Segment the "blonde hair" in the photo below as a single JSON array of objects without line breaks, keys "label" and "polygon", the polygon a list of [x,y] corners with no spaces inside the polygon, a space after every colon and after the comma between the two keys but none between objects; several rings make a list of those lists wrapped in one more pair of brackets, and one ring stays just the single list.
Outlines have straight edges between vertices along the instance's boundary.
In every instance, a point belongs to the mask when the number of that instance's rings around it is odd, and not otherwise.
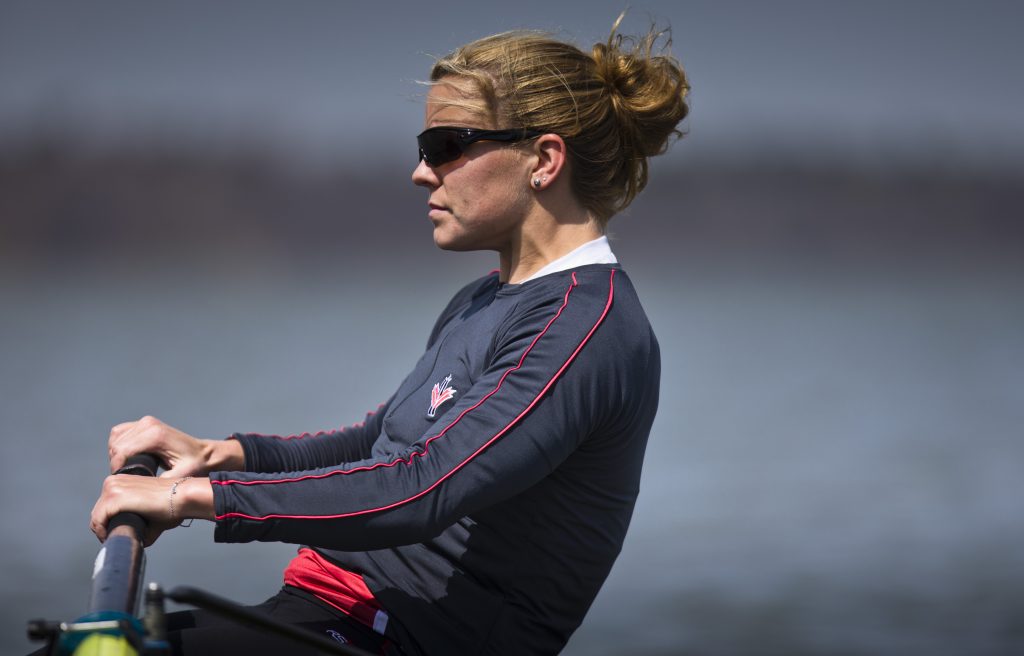
[{"label": "blonde hair", "polygon": [[[432,84],[452,75],[471,81],[484,106],[469,102],[466,109],[483,112],[499,128],[526,128],[559,134],[568,145],[572,189],[578,200],[604,224],[630,203],[648,183],[648,158],[666,152],[671,139],[683,136],[676,126],[689,112],[686,97],[690,89],[683,67],[668,52],[671,41],[668,31],[649,30],[646,35],[633,39],[616,34],[623,15],[618,17],[607,42],[594,45],[590,54],[542,32],[523,31],[506,32],[475,41],[436,61],[429,76]],[[664,36],[666,44],[656,54],[655,45]]]}]

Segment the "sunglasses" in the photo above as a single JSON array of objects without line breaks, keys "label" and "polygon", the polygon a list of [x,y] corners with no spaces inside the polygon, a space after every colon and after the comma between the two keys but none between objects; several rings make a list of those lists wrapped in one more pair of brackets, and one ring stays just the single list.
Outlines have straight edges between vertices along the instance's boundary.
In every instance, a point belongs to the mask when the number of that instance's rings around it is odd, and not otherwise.
[{"label": "sunglasses", "polygon": [[484,130],[480,129],[442,126],[428,129],[418,135],[419,160],[423,160],[430,166],[436,166],[459,159],[470,145],[478,141],[492,141],[512,143],[540,136],[545,132],[527,129]]}]

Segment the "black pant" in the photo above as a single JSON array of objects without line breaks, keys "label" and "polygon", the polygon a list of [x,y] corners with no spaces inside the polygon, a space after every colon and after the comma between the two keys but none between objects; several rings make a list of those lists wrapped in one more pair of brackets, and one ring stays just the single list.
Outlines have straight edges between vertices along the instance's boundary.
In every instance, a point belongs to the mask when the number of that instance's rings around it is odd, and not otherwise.
[{"label": "black pant", "polygon": [[[189,610],[167,614],[168,637],[174,656],[224,656],[228,654],[305,656],[324,653],[304,645],[279,636],[246,626],[204,610]],[[275,619],[363,649],[373,654],[399,656],[403,653],[395,644],[360,623],[303,591],[286,585],[275,596],[252,608],[270,615]],[[49,650],[43,647],[29,656],[46,656]]]},{"label": "black pant", "polygon": [[[240,624],[203,610],[191,610],[172,613],[167,616],[168,638],[175,656],[193,656],[211,654],[283,654],[296,656],[322,653],[296,642]],[[392,643],[362,624],[305,592],[286,585],[280,592],[266,601],[252,608],[270,615],[276,620],[307,629],[326,637],[355,646],[375,654],[400,653]]]}]

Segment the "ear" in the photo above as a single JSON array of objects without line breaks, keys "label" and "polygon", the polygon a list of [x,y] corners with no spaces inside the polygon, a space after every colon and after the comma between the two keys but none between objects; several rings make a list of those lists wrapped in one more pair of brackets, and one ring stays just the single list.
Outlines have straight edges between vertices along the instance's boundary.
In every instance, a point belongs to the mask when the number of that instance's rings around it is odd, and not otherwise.
[{"label": "ear", "polygon": [[532,168],[529,183],[530,187],[536,191],[544,190],[554,183],[566,168],[568,157],[567,147],[562,137],[552,133],[546,133],[537,138],[533,147],[536,163]]}]

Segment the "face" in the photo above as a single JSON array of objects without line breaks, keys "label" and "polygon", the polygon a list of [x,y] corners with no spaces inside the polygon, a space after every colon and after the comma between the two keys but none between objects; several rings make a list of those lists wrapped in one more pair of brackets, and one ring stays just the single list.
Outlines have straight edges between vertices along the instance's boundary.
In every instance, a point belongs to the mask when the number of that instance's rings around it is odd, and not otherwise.
[{"label": "face", "polygon": [[[503,251],[510,247],[533,202],[528,186],[530,169],[528,152],[502,143],[482,141],[471,144],[459,159],[432,167],[421,160],[412,175],[413,182],[428,191],[429,218],[433,225],[434,242],[441,248],[449,250],[490,250]],[[463,86],[442,81],[431,88],[426,103],[425,128],[444,126],[495,129],[508,126],[496,126],[473,111],[453,103],[480,103]]]}]

